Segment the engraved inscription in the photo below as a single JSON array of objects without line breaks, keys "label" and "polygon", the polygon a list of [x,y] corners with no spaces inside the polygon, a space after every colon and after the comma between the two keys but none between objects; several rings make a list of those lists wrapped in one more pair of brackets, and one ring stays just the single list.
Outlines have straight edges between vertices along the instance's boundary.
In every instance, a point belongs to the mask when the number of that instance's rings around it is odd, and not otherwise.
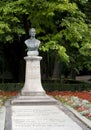
[{"label": "engraved inscription", "polygon": [[72,129],[75,130],[82,130],[79,126],[66,115],[56,107],[54,106],[12,106],[12,130],[26,130],[24,129],[29,130],[29,129],[34,130],[41,130],[39,129],[47,130],[45,129],[52,130],[61,130],[61,128],[65,130],[66,127],[70,127],[68,128],[71,129],[75,127],[77,129]]},{"label": "engraved inscription", "polygon": [[29,67],[27,67],[27,68],[26,74],[27,72],[26,76],[28,76],[26,78],[36,79],[37,77],[39,80],[40,76],[40,66],[38,65],[33,65]]},{"label": "engraved inscription", "polygon": [[35,67],[33,64],[32,69],[32,78],[40,78],[40,66],[39,65],[35,65]]}]

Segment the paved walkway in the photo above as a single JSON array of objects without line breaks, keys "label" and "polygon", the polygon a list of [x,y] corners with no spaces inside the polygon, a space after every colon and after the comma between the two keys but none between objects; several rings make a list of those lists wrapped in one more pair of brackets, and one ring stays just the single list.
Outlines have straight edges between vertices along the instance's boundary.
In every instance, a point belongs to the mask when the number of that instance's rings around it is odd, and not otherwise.
[{"label": "paved walkway", "polygon": [[[62,111],[76,123],[81,127],[81,130],[91,130],[91,121],[87,120],[89,119],[84,119],[84,117],[80,116],[80,114],[74,110],[73,111],[70,107],[68,108],[69,107],[62,105],[64,104],[59,103],[59,106]],[[6,109],[7,113],[6,111],[7,115],[6,113],[6,118],[7,122],[6,120],[7,123],[7,125],[5,129],[6,130],[11,130],[10,121],[9,117],[10,119],[10,108],[8,103],[7,107],[7,111]],[[3,128],[4,123],[3,121],[2,125],[2,129],[1,129],[0,130],[5,130],[4,129],[4,126]],[[3,112],[3,117],[5,117],[4,110],[5,112],[5,109],[3,108],[4,111],[1,112]],[[0,122],[2,119],[3,118],[0,118]],[[69,130],[69,128],[65,129],[68,130]],[[5,119],[3,120],[4,122],[5,120]],[[62,118],[61,116],[60,118]],[[63,128],[62,130],[64,130]],[[0,127],[1,128],[1,126]]]},{"label": "paved walkway", "polygon": [[77,80],[88,82],[90,82],[91,84],[91,81],[88,80],[91,80],[91,75],[85,75],[83,76],[77,76],[76,79]]},{"label": "paved walkway", "polygon": [[6,109],[4,106],[0,108],[0,130],[4,130],[5,122]]},{"label": "paved walkway", "polygon": [[66,105],[66,106],[60,103],[60,107],[62,111],[63,110],[65,113],[66,114],[72,119],[74,120],[72,121],[75,121],[82,129],[83,130],[91,130],[91,121],[90,121],[84,117],[80,115],[77,111]]}]

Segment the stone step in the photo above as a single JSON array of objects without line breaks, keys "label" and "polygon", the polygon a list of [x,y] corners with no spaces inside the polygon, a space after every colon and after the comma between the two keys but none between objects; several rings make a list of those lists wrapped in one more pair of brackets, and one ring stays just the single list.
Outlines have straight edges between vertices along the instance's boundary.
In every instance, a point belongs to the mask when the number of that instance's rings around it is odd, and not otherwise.
[{"label": "stone step", "polygon": [[23,96],[21,95],[11,101],[11,104],[16,105],[36,105],[34,104],[39,105],[50,105],[57,104],[57,101],[51,97],[46,95],[36,96]]}]

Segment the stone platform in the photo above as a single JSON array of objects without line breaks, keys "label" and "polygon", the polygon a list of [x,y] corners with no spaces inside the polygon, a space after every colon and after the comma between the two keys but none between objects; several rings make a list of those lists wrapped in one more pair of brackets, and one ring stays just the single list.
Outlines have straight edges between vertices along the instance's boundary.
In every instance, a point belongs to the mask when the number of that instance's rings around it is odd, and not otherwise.
[{"label": "stone platform", "polygon": [[31,105],[26,106],[22,106],[22,105],[20,106],[13,106],[12,109],[12,122],[13,120],[12,125],[12,130],[41,130],[39,129],[43,130],[47,130],[45,129],[52,130],[72,130],[70,129],[75,130],[82,130],[82,128],[75,122],[70,118],[61,110],[56,106],[54,105],[43,105],[39,106],[41,105],[37,105],[29,106]]},{"label": "stone platform", "polygon": [[6,124],[6,128],[5,130],[40,130],[47,130],[45,129],[52,130],[72,130],[70,129],[77,130],[90,130],[90,128],[89,128],[76,117],[64,106],[60,103],[54,99],[46,95],[36,96],[23,96],[19,95],[19,96],[12,100],[11,103],[6,106],[7,110],[6,119],[7,117]]}]

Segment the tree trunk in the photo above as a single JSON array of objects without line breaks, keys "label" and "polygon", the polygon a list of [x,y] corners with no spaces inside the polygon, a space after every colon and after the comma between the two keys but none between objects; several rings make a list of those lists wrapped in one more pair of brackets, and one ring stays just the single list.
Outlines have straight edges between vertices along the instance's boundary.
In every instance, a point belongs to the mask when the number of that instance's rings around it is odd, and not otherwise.
[{"label": "tree trunk", "polygon": [[75,80],[76,78],[76,72],[73,68],[71,71],[71,78]]},{"label": "tree trunk", "polygon": [[52,79],[55,80],[59,80],[60,79],[59,74],[60,76],[60,61],[59,63],[56,59],[53,72]]}]

